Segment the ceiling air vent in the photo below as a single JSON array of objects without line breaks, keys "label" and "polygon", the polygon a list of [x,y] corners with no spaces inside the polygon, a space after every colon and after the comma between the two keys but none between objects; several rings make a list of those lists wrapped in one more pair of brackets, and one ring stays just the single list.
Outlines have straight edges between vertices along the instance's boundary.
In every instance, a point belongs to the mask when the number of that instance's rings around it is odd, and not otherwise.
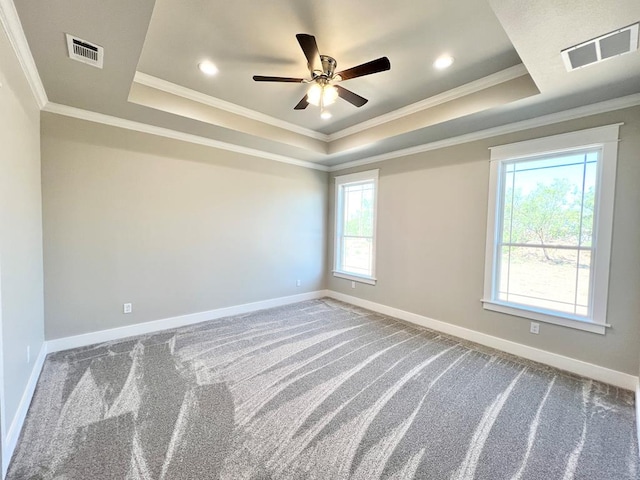
[{"label": "ceiling air vent", "polygon": [[568,71],[574,70],[618,56],[638,49],[638,40],[639,24],[637,23],[632,25],[628,26],[564,50],[561,53],[565,66]]},{"label": "ceiling air vent", "polygon": [[69,34],[66,34],[68,53],[70,58],[98,68],[103,68],[103,57],[104,51],[103,47],[93,44],[92,43],[73,36]]}]

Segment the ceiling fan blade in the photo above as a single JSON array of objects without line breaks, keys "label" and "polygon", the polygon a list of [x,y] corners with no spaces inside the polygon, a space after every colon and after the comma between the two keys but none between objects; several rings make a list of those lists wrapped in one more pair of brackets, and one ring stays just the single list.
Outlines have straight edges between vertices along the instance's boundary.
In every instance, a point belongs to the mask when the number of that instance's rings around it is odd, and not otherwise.
[{"label": "ceiling fan blade", "polygon": [[307,34],[297,34],[296,37],[303,51],[308,63],[308,67],[313,77],[313,72],[316,70],[322,70],[320,57],[315,37],[311,35]]},{"label": "ceiling fan blade", "polygon": [[301,100],[294,108],[296,110],[301,110],[306,109],[309,104],[307,100],[307,95],[305,95]]},{"label": "ceiling fan blade", "polygon": [[391,68],[389,59],[386,57],[382,57],[377,59],[351,68],[335,74],[340,76],[342,80],[346,80],[376,73],[388,70]]},{"label": "ceiling fan blade", "polygon": [[299,78],[281,77],[269,76],[265,76],[255,75],[252,80],[259,82],[281,82],[298,83],[302,83],[303,79]]},{"label": "ceiling fan blade", "polygon": [[336,88],[340,97],[359,108],[368,102],[367,99],[358,95],[353,92],[342,87],[338,85],[335,85],[335,89]]}]

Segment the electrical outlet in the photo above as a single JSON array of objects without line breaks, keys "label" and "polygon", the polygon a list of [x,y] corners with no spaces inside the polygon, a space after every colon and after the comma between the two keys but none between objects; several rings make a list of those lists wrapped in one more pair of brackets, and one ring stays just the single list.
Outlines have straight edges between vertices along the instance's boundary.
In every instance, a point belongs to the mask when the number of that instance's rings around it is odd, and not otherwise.
[{"label": "electrical outlet", "polygon": [[299,279],[297,280],[296,281],[296,286],[299,287],[301,286],[301,280]]},{"label": "electrical outlet", "polygon": [[530,327],[530,333],[535,334],[539,334],[539,323],[533,322],[531,322]]},{"label": "electrical outlet", "polygon": [[126,303],[124,304],[123,305],[123,313],[126,314],[132,313],[132,304],[130,303]]},{"label": "electrical outlet", "polygon": [[30,345],[27,345],[27,364],[31,363],[30,362]]},{"label": "electrical outlet", "polygon": [[356,288],[356,283],[357,282],[353,281],[351,283],[351,288],[354,289]]}]

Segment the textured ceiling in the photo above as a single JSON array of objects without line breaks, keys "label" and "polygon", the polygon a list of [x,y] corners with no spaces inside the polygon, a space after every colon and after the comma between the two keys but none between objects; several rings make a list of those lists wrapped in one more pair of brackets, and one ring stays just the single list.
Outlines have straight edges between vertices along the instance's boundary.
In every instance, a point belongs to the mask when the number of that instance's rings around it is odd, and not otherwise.
[{"label": "textured ceiling", "polygon": [[[563,69],[560,50],[640,20],[640,1],[603,2],[599,0],[549,0],[525,1],[503,0],[400,0],[392,2],[286,0],[217,2],[206,1],[130,0],[51,0],[47,2],[13,1],[50,102],[104,114],[288,158],[328,165],[350,162],[570,108],[640,92],[640,54],[636,52],[570,73]],[[342,84],[370,101],[359,109],[340,99],[331,109],[334,118],[323,122],[316,107],[294,112],[293,107],[305,93],[305,85],[252,82],[253,74],[300,77],[306,75],[306,62],[294,34],[308,33],[316,36],[320,52],[337,58],[339,71],[385,55],[391,60],[391,71],[346,81]],[[63,33],[70,33],[105,47],[104,69],[100,70],[68,59]],[[195,66],[203,59],[213,60],[221,71],[216,77],[204,77]],[[431,65],[442,52],[455,56],[453,67],[440,72]]]}]

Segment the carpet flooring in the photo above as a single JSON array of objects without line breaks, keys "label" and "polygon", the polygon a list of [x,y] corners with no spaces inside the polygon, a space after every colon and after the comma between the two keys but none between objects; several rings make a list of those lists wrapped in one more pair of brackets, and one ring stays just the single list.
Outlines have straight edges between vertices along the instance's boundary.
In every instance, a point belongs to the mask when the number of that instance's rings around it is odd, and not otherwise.
[{"label": "carpet flooring", "polygon": [[7,478],[13,480],[325,479],[397,479],[622,480],[639,478],[633,393],[568,374],[326,298],[217,320],[175,330],[48,355]]}]

